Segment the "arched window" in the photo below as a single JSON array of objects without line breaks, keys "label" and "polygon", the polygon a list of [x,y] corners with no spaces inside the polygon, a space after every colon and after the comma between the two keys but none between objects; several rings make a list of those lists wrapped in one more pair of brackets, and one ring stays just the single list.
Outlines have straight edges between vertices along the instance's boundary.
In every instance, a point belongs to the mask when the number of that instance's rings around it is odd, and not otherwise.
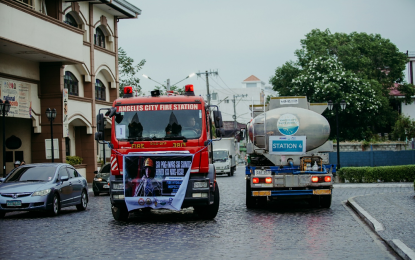
[{"label": "arched window", "polygon": [[101,100],[105,101],[106,100],[105,85],[98,79],[96,79],[95,90],[95,96],[96,100]]},{"label": "arched window", "polygon": [[105,48],[105,36],[103,32],[100,28],[96,28],[96,32],[94,42],[95,45]]},{"label": "arched window", "polygon": [[74,95],[78,96],[79,95],[78,86],[78,81],[74,75],[71,72],[67,71],[65,72],[64,81],[64,86],[67,90],[68,88],[68,92],[70,95]]},{"label": "arched window", "polygon": [[68,13],[68,14],[65,15],[65,21],[64,21],[65,23],[74,27],[78,28],[78,24],[72,15]]}]

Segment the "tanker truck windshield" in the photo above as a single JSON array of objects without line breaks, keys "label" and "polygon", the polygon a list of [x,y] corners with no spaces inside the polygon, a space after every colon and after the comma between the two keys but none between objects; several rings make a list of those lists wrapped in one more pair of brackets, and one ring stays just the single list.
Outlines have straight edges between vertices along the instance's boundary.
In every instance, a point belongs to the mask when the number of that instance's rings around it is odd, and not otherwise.
[{"label": "tanker truck windshield", "polygon": [[136,141],[143,140],[160,140],[167,139],[171,140],[178,139],[196,139],[200,138],[202,130],[202,110],[157,110],[155,111],[143,111],[121,112],[117,112],[115,116],[115,124],[116,138],[119,140],[132,140]]}]

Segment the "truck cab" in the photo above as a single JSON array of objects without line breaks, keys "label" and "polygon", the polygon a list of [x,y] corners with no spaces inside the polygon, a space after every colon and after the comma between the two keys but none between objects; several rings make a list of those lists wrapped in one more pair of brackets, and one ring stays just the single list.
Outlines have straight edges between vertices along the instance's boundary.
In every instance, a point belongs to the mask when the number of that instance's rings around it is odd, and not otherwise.
[{"label": "truck cab", "polygon": [[[152,91],[152,96],[142,97],[132,97],[132,87],[124,87],[124,97],[115,100],[112,107],[105,113],[112,119],[111,138],[111,159],[110,198],[114,220],[123,220],[129,217],[125,201],[127,187],[125,187],[126,179],[123,162],[124,156],[139,153],[164,154],[168,153],[189,154],[194,155],[190,170],[190,175],[187,185],[185,197],[181,208],[192,206],[201,218],[213,219],[216,215],[219,207],[219,188],[216,182],[216,175],[213,163],[212,144],[212,121],[210,117],[212,112],[201,96],[194,96],[193,85],[187,85],[185,95],[179,95],[171,93],[167,96],[161,96],[156,91]],[[223,125],[219,111],[214,111],[214,121],[218,134],[220,134],[221,124]],[[98,131],[100,128],[100,123],[103,119],[103,113],[97,115]],[[95,134],[97,140],[101,140],[100,130]]]}]

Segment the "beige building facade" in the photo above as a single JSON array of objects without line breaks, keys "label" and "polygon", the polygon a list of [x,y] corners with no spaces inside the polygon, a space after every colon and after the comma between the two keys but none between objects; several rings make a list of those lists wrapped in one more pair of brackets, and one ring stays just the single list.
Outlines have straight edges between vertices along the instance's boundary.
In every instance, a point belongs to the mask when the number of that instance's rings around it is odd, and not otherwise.
[{"label": "beige building facade", "polygon": [[[0,133],[1,151],[0,162],[3,167],[3,144],[6,148],[6,174],[12,170],[14,161],[23,160],[27,163],[51,162],[51,134],[53,130],[54,162],[66,162],[66,156],[78,156],[83,158],[83,165],[78,167],[79,172],[87,178],[88,182],[92,182],[97,165],[100,147],[94,139],[96,124],[96,115],[99,109],[111,106],[113,101],[119,96],[118,63],[118,24],[123,19],[132,19],[141,14],[141,10],[124,0],[67,1],[63,0],[0,0],[0,99],[11,103],[10,111],[6,117],[0,117]],[[47,108],[56,109],[57,113],[52,126],[45,113]],[[3,123],[5,127],[5,143],[3,143]],[[110,131],[108,130],[106,139],[109,140]],[[110,121],[106,125],[110,129]]]}]

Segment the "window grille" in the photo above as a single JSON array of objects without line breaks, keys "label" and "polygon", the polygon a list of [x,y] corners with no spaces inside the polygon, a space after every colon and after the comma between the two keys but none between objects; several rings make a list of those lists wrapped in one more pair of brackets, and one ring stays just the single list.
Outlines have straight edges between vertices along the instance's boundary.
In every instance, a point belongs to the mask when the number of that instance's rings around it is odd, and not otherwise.
[{"label": "window grille", "polygon": [[101,47],[105,48],[105,36],[101,29],[97,28],[96,30],[96,34],[94,36],[94,44]]},{"label": "window grille", "polygon": [[95,89],[95,99],[97,100],[101,100],[105,101],[106,100],[105,85],[98,79],[96,80]]},{"label": "window grille", "polygon": [[70,95],[74,95],[79,96],[78,85],[78,81],[74,75],[71,72],[67,71],[65,72],[64,81],[64,86],[67,90],[68,88],[68,92]]}]

